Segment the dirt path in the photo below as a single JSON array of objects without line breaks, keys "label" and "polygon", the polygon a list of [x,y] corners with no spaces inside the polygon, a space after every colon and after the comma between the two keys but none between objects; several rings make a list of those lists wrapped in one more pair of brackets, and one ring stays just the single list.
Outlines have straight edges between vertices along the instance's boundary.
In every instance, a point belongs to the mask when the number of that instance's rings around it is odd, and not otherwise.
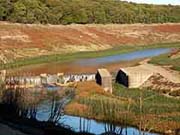
[{"label": "dirt path", "polygon": [[148,67],[149,69],[159,73],[160,74],[164,77],[168,79],[170,81],[176,83],[180,83],[180,77],[179,73],[171,70],[168,70],[162,67],[153,65],[151,64],[145,64],[144,66]]},{"label": "dirt path", "polygon": [[155,72],[153,73],[158,73],[170,81],[174,83],[180,83],[180,74],[179,72],[164,68],[164,67],[151,64],[148,63],[149,59],[147,59],[145,60],[140,62],[141,65],[148,70]]}]

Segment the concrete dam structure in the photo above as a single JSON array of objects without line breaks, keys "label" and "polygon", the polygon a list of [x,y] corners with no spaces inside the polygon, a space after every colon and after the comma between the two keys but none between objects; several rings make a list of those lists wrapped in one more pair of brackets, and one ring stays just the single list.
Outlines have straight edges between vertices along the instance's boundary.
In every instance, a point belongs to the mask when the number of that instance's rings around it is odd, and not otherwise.
[{"label": "concrete dam structure", "polygon": [[102,86],[104,90],[104,91],[112,93],[112,77],[108,70],[106,69],[98,69],[98,70],[95,77],[96,79],[96,83]]},{"label": "concrete dam structure", "polygon": [[59,73],[51,75],[49,74],[41,74],[38,76],[8,76],[6,75],[6,71],[0,71],[0,77],[1,81],[4,81],[7,87],[22,86],[28,87],[32,87],[44,85],[50,85],[67,86],[72,84],[72,83],[88,81],[94,81],[104,89],[104,91],[112,93],[112,83],[115,78],[115,82],[123,85],[129,88],[138,88],[142,86],[149,78],[157,74],[159,74],[166,78],[170,81],[175,83],[179,83],[180,82],[179,78],[180,79],[179,75],[172,72],[162,67],[150,64],[146,64],[148,63],[133,67],[122,68],[117,72],[116,76],[112,77],[112,76],[108,70],[103,68],[102,69],[98,69],[96,75],[95,73],[73,74],[69,74]]},{"label": "concrete dam structure", "polygon": [[140,87],[143,83],[149,79],[154,73],[152,70],[150,70],[144,66],[142,65],[134,67],[130,67],[124,68],[119,70],[116,77],[116,83],[122,84],[123,85],[129,88],[136,88]]},{"label": "concrete dam structure", "polygon": [[95,74],[71,74],[69,75],[59,74],[60,73],[52,75],[48,74],[41,74],[38,76],[9,76],[4,78],[4,82],[5,82],[7,88],[18,87],[18,86],[23,87],[33,87],[45,85],[63,85],[65,86],[66,84],[78,82],[90,81],[94,81],[95,79]]}]

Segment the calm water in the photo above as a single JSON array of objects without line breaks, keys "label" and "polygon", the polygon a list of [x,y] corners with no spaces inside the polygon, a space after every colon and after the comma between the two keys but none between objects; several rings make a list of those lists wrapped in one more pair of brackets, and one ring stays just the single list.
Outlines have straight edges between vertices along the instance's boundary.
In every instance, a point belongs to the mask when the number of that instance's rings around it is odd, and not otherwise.
[{"label": "calm water", "polygon": [[99,58],[85,59],[78,60],[74,62],[76,64],[86,66],[91,66],[103,64],[114,63],[114,62],[127,61],[136,59],[145,58],[156,56],[170,52],[172,50],[169,48],[158,48],[156,49],[149,49],[138,51],[133,52],[129,53],[121,54],[110,56],[103,57]]},{"label": "calm water", "polygon": [[8,71],[13,73],[15,72],[22,73],[26,73],[30,72],[30,73],[38,75],[42,73],[44,73],[55,74],[59,72],[68,73],[79,73],[96,72],[96,69],[106,65],[107,64],[112,64],[114,63],[121,64],[121,62],[127,62],[131,60],[134,60],[142,58],[146,58],[156,56],[158,55],[167,53],[171,51],[171,48],[159,48],[155,49],[148,49],[139,51],[135,51],[130,53],[119,54],[111,56],[108,56],[96,58],[89,58],[76,60],[71,62],[59,63],[57,62],[44,64],[29,66],[24,67],[16,69],[15,71],[15,69]]},{"label": "calm water", "polygon": [[[117,125],[110,123],[99,122],[92,119],[89,120],[89,119],[71,116],[65,115],[60,119],[59,123],[62,123],[70,127],[75,131],[88,131],[89,133],[100,134],[101,134],[110,130],[111,129],[116,132],[118,133],[118,131],[122,130],[122,135],[125,135],[126,133],[129,135],[139,135],[139,130],[133,127],[125,127]],[[170,52],[172,50],[169,48],[159,48],[157,49],[149,49],[138,51],[134,51],[134,52],[116,55],[103,57],[99,58],[88,59],[84,59],[78,60],[70,64],[73,69],[73,64],[75,65],[86,66],[93,66],[97,65],[106,64],[123,61],[127,61],[142,58],[146,58],[156,56]],[[50,115],[50,113],[51,105],[47,102],[48,103],[44,103],[39,106],[37,114],[37,119],[40,121],[47,121]],[[55,91],[60,89],[59,87],[55,87],[49,86],[45,89],[52,91]],[[146,133],[145,131],[145,135],[158,135],[154,133]],[[52,69],[52,65],[50,67],[51,71]]]},{"label": "calm water", "polygon": [[[61,123],[72,128],[73,130],[78,132],[83,131],[85,131],[90,133],[97,134],[98,135],[109,131],[113,131],[117,133],[119,133],[120,130],[122,130],[122,135],[127,135],[125,134],[132,135],[139,135],[139,130],[133,127],[126,127],[120,126],[110,123],[98,122],[92,119],[89,120],[89,119],[72,116],[66,115],[64,117],[63,115],[59,122],[60,123]],[[47,121],[50,114],[50,105],[47,101],[46,103],[41,104],[38,109],[37,115],[37,119],[40,121]],[[151,133],[144,132],[144,135],[157,135],[159,134]]]}]

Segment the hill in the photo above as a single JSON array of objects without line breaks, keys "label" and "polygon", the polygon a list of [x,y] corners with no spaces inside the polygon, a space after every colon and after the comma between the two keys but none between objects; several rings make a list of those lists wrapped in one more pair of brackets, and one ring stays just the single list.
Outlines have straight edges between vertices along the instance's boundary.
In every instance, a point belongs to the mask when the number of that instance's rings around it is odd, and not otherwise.
[{"label": "hill", "polygon": [[70,24],[74,23],[79,24],[87,24],[96,23],[103,24],[116,23],[120,24],[135,23],[159,23],[176,22],[180,22],[180,6],[164,5],[158,5],[138,4],[125,2],[118,0],[0,0],[0,21],[9,21],[23,23],[39,23],[48,24],[46,23],[53,24]]},{"label": "hill", "polygon": [[0,43],[1,59],[10,59],[30,57],[45,55],[55,54],[59,54],[75,52],[84,51],[94,51],[103,50],[111,48],[120,46],[135,45],[148,45],[158,43],[180,42],[180,24],[146,24],[120,25],[116,24],[112,25],[97,25],[93,24],[89,25],[46,25],[24,24],[17,24],[5,22],[0,22]]}]

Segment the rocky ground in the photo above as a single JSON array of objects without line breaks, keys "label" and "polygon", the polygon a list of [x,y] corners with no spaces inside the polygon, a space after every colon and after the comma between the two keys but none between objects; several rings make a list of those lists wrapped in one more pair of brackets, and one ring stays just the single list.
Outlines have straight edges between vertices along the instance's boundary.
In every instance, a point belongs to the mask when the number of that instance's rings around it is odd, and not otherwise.
[{"label": "rocky ground", "polygon": [[[154,71],[154,75],[152,76],[141,85],[141,88],[148,88],[152,90],[154,90],[158,92],[167,96],[173,97],[180,98],[180,73],[178,71],[172,70],[171,70],[169,66],[161,66],[150,64],[148,64],[148,61],[151,59],[146,59],[140,62],[140,63],[148,69]],[[178,57],[179,50],[175,50],[177,51],[175,53],[170,55],[171,58],[172,56],[172,60],[174,57]]]},{"label": "rocky ground", "polygon": [[156,74],[152,76],[140,87],[143,88],[148,88],[152,90],[156,91],[165,95],[168,96],[176,97],[176,98],[180,97],[180,81],[179,83],[175,83],[170,81],[166,78],[159,74]]}]

